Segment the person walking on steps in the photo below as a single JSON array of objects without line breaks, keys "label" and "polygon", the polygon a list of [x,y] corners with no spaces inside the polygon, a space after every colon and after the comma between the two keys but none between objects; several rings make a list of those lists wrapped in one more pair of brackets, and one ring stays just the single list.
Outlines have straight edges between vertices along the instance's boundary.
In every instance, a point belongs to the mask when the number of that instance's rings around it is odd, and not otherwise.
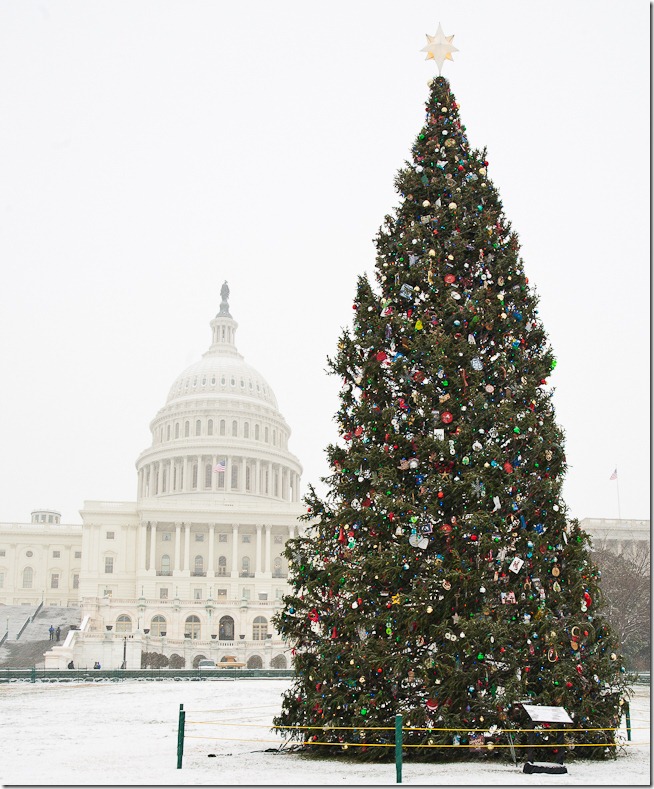
[{"label": "person walking on steps", "polygon": [[56,629],[56,641],[58,642],[60,641],[61,629],[59,626]]},{"label": "person walking on steps", "polygon": [[51,625],[48,631],[49,633],[49,640],[54,640],[54,636],[55,630],[53,626],[54,625]]}]

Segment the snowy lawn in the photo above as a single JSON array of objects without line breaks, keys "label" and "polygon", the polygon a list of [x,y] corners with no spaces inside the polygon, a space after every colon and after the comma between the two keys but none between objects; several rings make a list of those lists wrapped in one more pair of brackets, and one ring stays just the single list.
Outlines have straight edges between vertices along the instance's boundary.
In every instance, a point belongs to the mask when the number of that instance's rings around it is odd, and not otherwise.
[{"label": "snowy lawn", "polygon": [[[387,785],[395,783],[395,764],[358,764],[339,759],[318,760],[291,753],[266,753],[266,749],[276,747],[281,740],[269,731],[273,715],[280,709],[280,697],[290,680],[235,679],[200,682],[111,682],[79,684],[14,683],[0,685],[0,719],[2,723],[2,746],[0,750],[0,779],[3,784],[64,785],[317,785],[366,784]],[[568,775],[523,774],[522,763],[487,763],[474,760],[445,765],[403,763],[403,783],[422,785],[650,785],[650,686],[637,686],[631,709],[634,742],[617,761],[594,762],[583,760],[568,763]],[[183,769],[176,770],[177,719],[180,702],[187,711],[187,733]]]}]

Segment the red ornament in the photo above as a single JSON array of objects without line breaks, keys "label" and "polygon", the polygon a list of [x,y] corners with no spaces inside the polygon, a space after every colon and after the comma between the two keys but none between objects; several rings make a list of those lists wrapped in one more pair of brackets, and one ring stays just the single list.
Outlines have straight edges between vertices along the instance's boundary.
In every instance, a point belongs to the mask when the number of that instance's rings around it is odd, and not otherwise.
[{"label": "red ornament", "polygon": [[387,359],[387,355],[384,351],[381,351],[377,352],[376,357],[377,361],[382,362],[386,360]]},{"label": "red ornament", "polygon": [[436,710],[438,707],[438,702],[434,699],[431,699],[431,698],[427,700],[426,705],[427,709],[432,710]]},{"label": "red ornament", "polygon": [[444,411],[441,416],[441,421],[446,424],[452,423],[453,419],[453,415],[448,411]]},{"label": "red ornament", "polygon": [[354,434],[355,436],[360,437],[363,433],[363,428],[360,426],[355,429]]},{"label": "red ornament", "polygon": [[337,629],[338,628],[334,627],[332,629],[331,639],[336,639],[337,637]]},{"label": "red ornament", "polygon": [[504,470],[508,473],[512,473],[513,471],[513,467],[508,461],[506,462],[505,462],[503,466]]},{"label": "red ornament", "polygon": [[338,540],[340,543],[344,543],[345,539],[344,530],[342,526],[340,526],[339,529],[339,533]]},{"label": "red ornament", "polygon": [[446,284],[450,284],[455,283],[456,279],[455,275],[449,273],[444,276],[444,280]]},{"label": "red ornament", "polygon": [[573,683],[569,681],[565,683],[567,688],[571,688],[573,687]]},{"label": "red ornament", "polygon": [[316,622],[319,620],[319,616],[315,608],[313,608],[309,613],[309,618],[312,622]]},{"label": "red ornament", "polygon": [[587,607],[590,607],[592,603],[592,599],[588,592],[584,592],[583,597],[585,603]]},{"label": "red ornament", "polygon": [[581,664],[577,664],[576,669],[577,671],[581,676],[583,669]]}]

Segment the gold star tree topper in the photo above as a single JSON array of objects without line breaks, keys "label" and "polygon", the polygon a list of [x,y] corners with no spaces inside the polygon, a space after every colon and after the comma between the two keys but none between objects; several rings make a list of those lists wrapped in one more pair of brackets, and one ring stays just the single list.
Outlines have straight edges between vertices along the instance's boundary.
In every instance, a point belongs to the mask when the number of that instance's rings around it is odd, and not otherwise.
[{"label": "gold star tree topper", "polygon": [[445,36],[440,23],[438,29],[434,36],[426,35],[428,44],[420,50],[427,53],[426,59],[433,59],[438,64],[440,76],[442,67],[445,60],[453,61],[452,53],[459,50],[451,43],[455,35]]}]

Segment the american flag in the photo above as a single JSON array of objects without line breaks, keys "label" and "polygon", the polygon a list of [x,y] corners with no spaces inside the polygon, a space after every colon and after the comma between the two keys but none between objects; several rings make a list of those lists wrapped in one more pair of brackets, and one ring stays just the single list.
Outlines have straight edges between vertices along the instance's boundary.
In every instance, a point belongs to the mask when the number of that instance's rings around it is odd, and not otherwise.
[{"label": "american flag", "polygon": [[616,468],[609,478],[611,480],[609,481],[617,480],[617,468]]},{"label": "american flag", "polygon": [[213,472],[216,473],[225,473],[226,468],[226,464],[224,460],[221,460],[216,463],[213,468]]}]

